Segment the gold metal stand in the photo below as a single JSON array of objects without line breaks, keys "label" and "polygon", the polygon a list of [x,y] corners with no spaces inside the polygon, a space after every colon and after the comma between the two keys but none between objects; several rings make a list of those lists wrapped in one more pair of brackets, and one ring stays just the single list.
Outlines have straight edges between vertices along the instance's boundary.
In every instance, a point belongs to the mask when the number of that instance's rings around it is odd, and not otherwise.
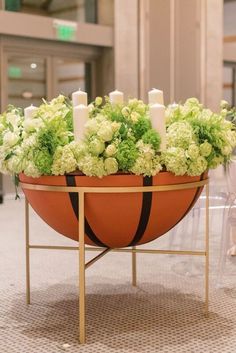
[{"label": "gold metal stand", "polygon": [[[30,304],[30,249],[36,249],[59,250],[75,250],[79,251],[79,339],[82,344],[86,342],[85,295],[85,270],[110,251],[117,252],[127,252],[132,254],[132,285],[137,286],[137,274],[136,259],[137,253],[148,254],[169,254],[184,255],[205,256],[205,315],[208,316],[209,312],[209,180],[206,179],[198,182],[182,184],[157,186],[135,187],[97,187],[49,186],[21,183],[21,187],[25,189],[37,191],[72,192],[78,193],[79,199],[78,229],[79,233],[79,246],[60,246],[38,245],[31,245],[29,237],[29,203],[25,198],[25,229],[26,251],[26,298],[27,304]],[[85,228],[84,223],[85,217],[84,204],[85,194],[92,193],[127,193],[150,192],[161,192],[165,191],[189,189],[206,186],[206,204],[205,237],[205,250],[200,251],[184,250],[169,250],[147,249],[138,249],[134,246],[131,248],[111,249],[98,247],[85,247],[85,240],[84,236]],[[85,263],[85,250],[90,251],[102,251],[87,263]]]}]

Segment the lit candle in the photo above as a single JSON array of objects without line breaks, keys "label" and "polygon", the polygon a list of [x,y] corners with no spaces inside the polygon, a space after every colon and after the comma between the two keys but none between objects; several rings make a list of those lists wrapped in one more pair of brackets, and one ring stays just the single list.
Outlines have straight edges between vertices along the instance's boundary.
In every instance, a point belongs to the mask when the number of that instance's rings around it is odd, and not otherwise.
[{"label": "lit candle", "polygon": [[165,116],[165,106],[161,104],[152,104],[150,107],[150,117],[152,125],[152,128],[156,130],[160,135],[161,139],[161,143],[160,150],[162,151],[166,149],[166,135]]},{"label": "lit candle", "polygon": [[174,109],[178,108],[179,105],[178,104],[174,102],[174,103],[169,105],[169,108]]},{"label": "lit candle", "polygon": [[114,91],[109,93],[109,96],[111,104],[122,104],[124,100],[124,94],[121,92],[117,90]]},{"label": "lit candle", "polygon": [[79,105],[74,107],[73,110],[73,122],[74,136],[74,140],[77,141],[82,140],[84,136],[85,127],[85,123],[87,122],[89,115],[89,108],[86,106],[82,104]]},{"label": "lit candle", "polygon": [[156,104],[156,103],[164,105],[162,104],[164,104],[163,91],[153,88],[152,90],[148,92],[149,104]]},{"label": "lit candle", "polygon": [[88,106],[87,105],[88,102],[87,93],[81,90],[77,91],[72,93],[72,99],[73,107],[83,104],[82,105]]},{"label": "lit candle", "polygon": [[24,110],[24,115],[25,119],[31,119],[38,109],[38,108],[32,105],[27,107]]}]

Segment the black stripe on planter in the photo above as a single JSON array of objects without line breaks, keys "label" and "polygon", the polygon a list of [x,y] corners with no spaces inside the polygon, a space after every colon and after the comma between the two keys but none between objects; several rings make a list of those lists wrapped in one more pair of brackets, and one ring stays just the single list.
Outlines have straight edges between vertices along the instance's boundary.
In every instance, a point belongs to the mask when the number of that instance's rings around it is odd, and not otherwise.
[{"label": "black stripe on planter", "polygon": [[[92,242],[98,246],[105,247],[107,247],[104,243],[99,240],[99,239],[93,231],[88,222],[86,218],[85,219],[85,232],[86,234]],[[69,192],[69,195],[72,207],[77,220],[78,220],[78,202],[79,200],[78,195],[79,197],[78,193],[74,192]],[[72,175],[68,175],[67,174],[66,179],[67,186],[76,186],[75,178],[76,177]]]},{"label": "black stripe on planter", "polygon": [[[135,234],[133,238],[133,239],[128,246],[133,246],[137,244],[141,239],[143,235],[144,234],[149,220],[152,203],[152,192],[143,192],[142,194],[143,199],[142,200],[142,207],[138,226]],[[143,186],[152,186],[153,182],[153,181],[152,177],[143,177]]]}]

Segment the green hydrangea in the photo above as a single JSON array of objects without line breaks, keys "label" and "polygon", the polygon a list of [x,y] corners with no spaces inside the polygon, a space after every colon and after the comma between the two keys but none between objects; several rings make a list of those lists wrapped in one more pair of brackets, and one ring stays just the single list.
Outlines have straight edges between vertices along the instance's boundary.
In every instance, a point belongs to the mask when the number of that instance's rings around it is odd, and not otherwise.
[{"label": "green hydrangea", "polygon": [[[128,103],[118,104],[112,104],[107,96],[104,103],[102,97],[98,97],[89,106],[89,118],[85,127],[84,140],[74,141],[73,130],[72,108],[71,103],[68,99],[61,95],[49,102],[43,101],[32,118],[25,120],[22,114],[22,110],[9,106],[6,112],[0,115],[0,172],[10,174],[24,172],[27,176],[37,177],[41,175],[63,175],[79,169],[86,175],[101,177],[123,171],[140,175],[154,176],[163,168],[177,175],[199,175],[209,168],[215,168],[220,164],[228,162],[236,145],[235,113],[224,101],[219,115],[203,107],[196,98],[190,98],[183,104],[167,107],[166,112],[167,142],[167,150],[159,152],[161,139],[159,133],[152,128],[149,113],[149,106],[138,99],[130,99]],[[234,118],[229,118],[230,113]]]},{"label": "green hydrangea", "polygon": [[[223,109],[220,114],[214,113],[208,109],[206,109],[194,98],[190,98],[182,105],[178,105],[178,108],[174,109],[168,108],[166,112],[166,118],[168,129],[167,137],[168,147],[180,147],[185,148],[187,159],[190,155],[188,151],[188,141],[191,143],[196,145],[199,147],[200,155],[206,159],[207,163],[206,169],[215,168],[219,165],[228,161],[236,144],[236,132],[233,123],[226,120],[227,115],[225,111],[225,104]],[[178,129],[179,124],[187,124],[191,126],[193,134],[192,141],[189,133],[189,139],[186,133],[186,129]],[[196,166],[196,162],[193,158],[187,162],[193,164],[192,168],[188,170],[195,170]],[[204,161],[202,165],[206,165]]]},{"label": "green hydrangea", "polygon": [[134,123],[133,128],[133,133],[136,139],[137,140],[141,139],[143,135],[151,129],[151,123],[149,119],[146,118],[148,117],[141,117],[137,120],[138,121]]},{"label": "green hydrangea", "polygon": [[188,165],[187,160],[184,149],[180,147],[171,147],[166,150],[167,151],[163,154],[164,156],[164,163],[166,167],[166,170],[171,172],[176,175],[185,175],[188,169]]},{"label": "green hydrangea", "polygon": [[188,169],[187,174],[191,176],[197,176],[202,174],[207,168],[207,161],[203,156],[199,156],[190,162]]},{"label": "green hydrangea", "polygon": [[77,168],[77,162],[73,152],[73,147],[72,149],[70,144],[65,146],[58,146],[53,157],[52,172],[55,175],[62,175],[75,171]]},{"label": "green hydrangea", "polygon": [[196,139],[194,135],[194,132],[190,124],[186,121],[178,121],[180,122],[175,122],[168,127],[167,140],[167,145],[170,146],[178,147],[186,149],[188,149],[191,144],[195,142]]},{"label": "green hydrangea", "polygon": [[132,168],[137,158],[138,154],[138,152],[135,143],[131,140],[124,140],[118,145],[118,149],[116,154],[116,158],[118,162],[119,168],[120,170],[127,171]]},{"label": "green hydrangea", "polygon": [[157,151],[158,151],[160,147],[161,139],[160,134],[154,129],[149,129],[147,132],[146,131],[142,137],[142,141],[147,144],[151,144],[154,150]]},{"label": "green hydrangea", "polygon": [[207,157],[211,154],[212,150],[212,145],[206,141],[199,145],[200,152],[202,156]]},{"label": "green hydrangea", "polygon": [[40,173],[41,174],[46,175],[50,175],[51,173],[51,169],[53,161],[53,157],[52,155],[46,147],[45,147],[38,150],[34,151],[34,158],[33,156],[34,163]]},{"label": "green hydrangea", "polygon": [[188,158],[192,159],[190,160],[195,160],[199,157],[200,153],[199,147],[195,144],[191,144],[186,152],[187,159]]}]

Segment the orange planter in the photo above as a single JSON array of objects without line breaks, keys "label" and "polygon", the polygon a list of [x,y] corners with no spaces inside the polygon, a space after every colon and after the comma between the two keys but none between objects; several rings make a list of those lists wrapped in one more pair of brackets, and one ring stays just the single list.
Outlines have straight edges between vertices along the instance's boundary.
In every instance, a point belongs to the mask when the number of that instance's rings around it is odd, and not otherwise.
[{"label": "orange planter", "polygon": [[[191,209],[197,200],[201,193],[203,187],[196,187],[190,189],[160,192],[156,192],[113,194],[85,194],[85,242],[90,245],[103,246],[113,248],[117,248],[142,244],[149,242],[164,234],[176,225]],[[162,172],[154,177],[145,177],[126,174],[120,174],[108,176],[101,179],[77,174],[62,176],[44,176],[37,178],[28,177],[23,174],[20,175],[20,181],[24,183],[55,186],[117,187],[118,186],[128,187],[133,186],[170,185],[196,182],[207,178],[207,173],[201,176],[195,177],[184,176],[178,177],[168,172]],[[24,192],[30,204],[40,217],[50,226],[61,234],[78,241],[78,194],[74,193],[42,191],[23,189]]]}]

